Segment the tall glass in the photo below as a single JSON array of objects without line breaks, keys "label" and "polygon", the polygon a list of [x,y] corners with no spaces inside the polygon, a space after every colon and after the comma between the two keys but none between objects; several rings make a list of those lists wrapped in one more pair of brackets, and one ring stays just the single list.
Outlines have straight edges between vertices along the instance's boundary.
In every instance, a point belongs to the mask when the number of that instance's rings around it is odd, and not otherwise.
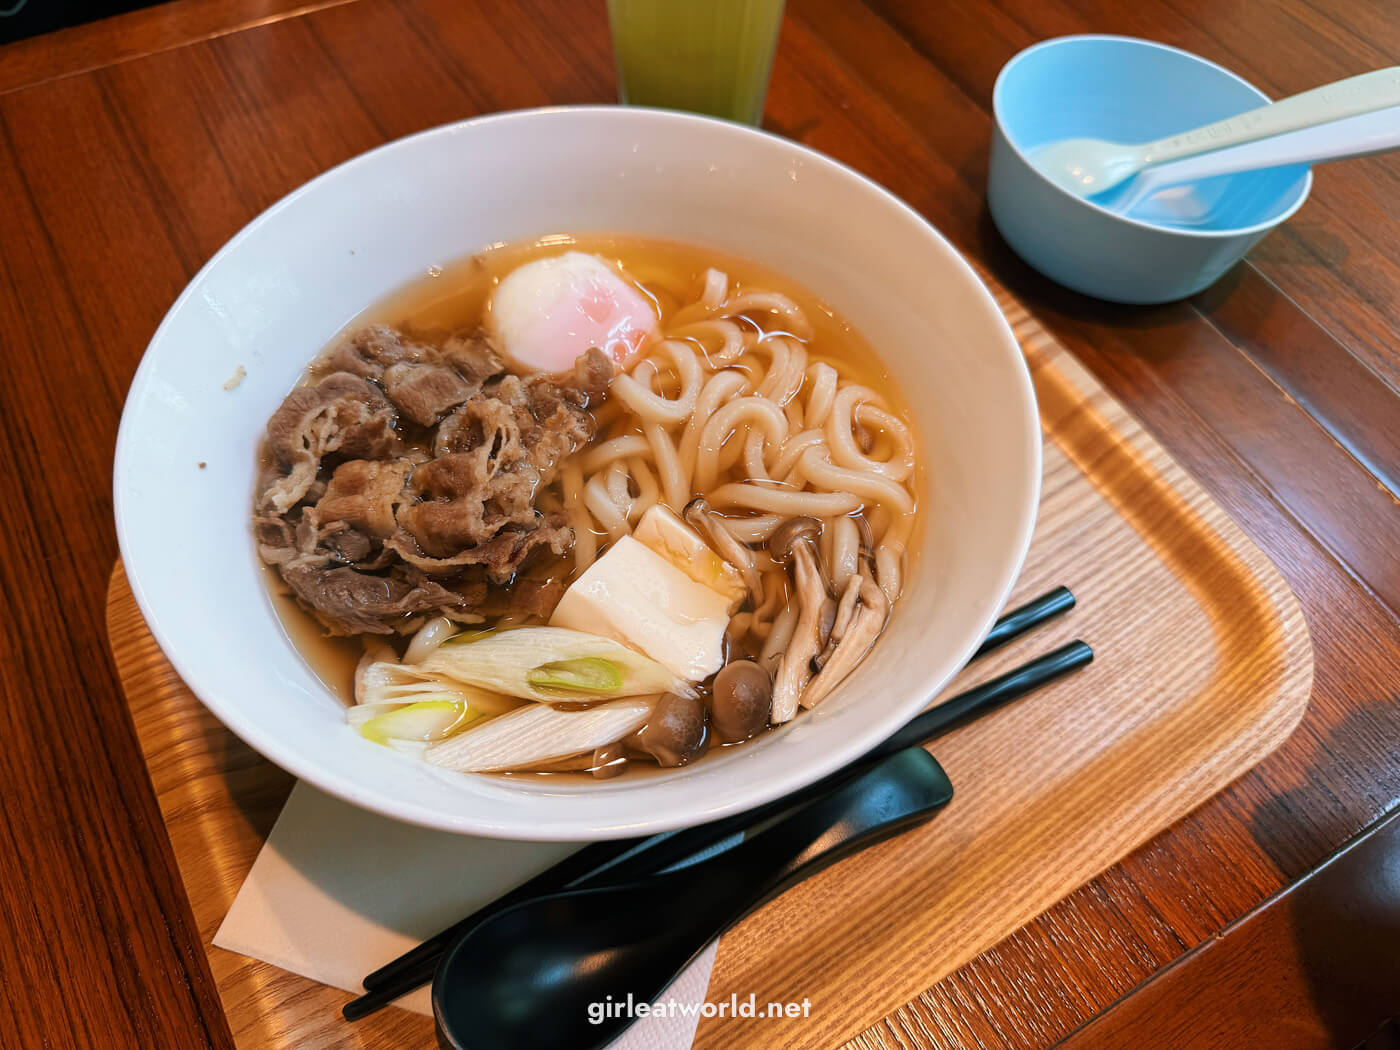
[{"label": "tall glass", "polygon": [[783,10],[783,0],[607,0],[622,103],[689,110],[756,125],[761,118]]}]

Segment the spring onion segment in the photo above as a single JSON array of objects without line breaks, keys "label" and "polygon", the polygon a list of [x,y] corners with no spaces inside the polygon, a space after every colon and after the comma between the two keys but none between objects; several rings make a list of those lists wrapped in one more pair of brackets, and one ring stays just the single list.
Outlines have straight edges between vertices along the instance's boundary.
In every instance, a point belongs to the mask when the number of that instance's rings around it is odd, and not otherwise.
[{"label": "spring onion segment", "polygon": [[587,752],[620,739],[642,726],[650,715],[653,698],[632,697],[604,702],[582,710],[560,710],[544,704],[529,705],[487,721],[426,748],[422,757],[432,764],[463,773],[510,770]]},{"label": "spring onion segment", "polygon": [[421,661],[432,651],[459,631],[458,625],[446,617],[438,617],[429,620],[415,633],[404,654],[403,662],[411,664]]},{"label": "spring onion segment", "polygon": [[614,695],[623,685],[623,675],[617,665],[609,660],[593,657],[587,657],[558,661],[541,665],[527,672],[527,681],[536,688],[556,690],[569,689],[601,695]]},{"label": "spring onion segment", "polygon": [[522,698],[547,702],[585,702],[668,692],[695,695],[693,688],[659,663],[611,639],[563,628],[529,627],[499,633],[474,641],[441,645],[410,673]]},{"label": "spring onion segment", "polygon": [[386,744],[392,739],[425,742],[442,740],[484,715],[461,702],[448,699],[431,699],[395,707],[361,722],[358,727],[362,736],[377,743]]},{"label": "spring onion segment", "polygon": [[[401,704],[438,699],[458,701],[488,715],[500,714],[519,705],[519,701],[467,683],[424,672],[418,667],[400,664],[387,659],[365,665],[357,676],[356,694],[360,701],[357,707],[385,704]],[[356,716],[349,714],[352,723]]]}]

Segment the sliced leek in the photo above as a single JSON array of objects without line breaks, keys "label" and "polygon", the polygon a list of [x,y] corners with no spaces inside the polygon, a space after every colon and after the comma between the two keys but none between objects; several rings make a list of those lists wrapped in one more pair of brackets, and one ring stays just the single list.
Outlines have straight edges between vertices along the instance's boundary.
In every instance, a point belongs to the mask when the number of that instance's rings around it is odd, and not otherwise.
[{"label": "sliced leek", "polygon": [[572,690],[602,695],[615,695],[623,686],[622,670],[613,661],[595,657],[585,657],[542,664],[526,673],[527,682],[536,688],[555,690]]},{"label": "sliced leek", "polygon": [[643,725],[651,713],[653,698],[632,697],[603,702],[582,710],[561,710],[542,704],[529,705],[480,723],[426,748],[422,757],[431,764],[464,773],[502,771],[525,768],[555,759],[580,754],[619,740]]},{"label": "sliced leek", "polygon": [[418,675],[472,686],[512,696],[548,702],[591,701],[672,691],[694,696],[693,688],[662,665],[611,639],[563,628],[529,627],[507,631],[467,643],[442,645],[412,670]]},{"label": "sliced leek", "polygon": [[440,644],[456,646],[482,640],[495,634],[497,630],[489,628],[472,628],[460,632],[448,638]]},{"label": "sliced leek", "polygon": [[377,704],[402,704],[431,699],[450,699],[466,704],[486,714],[499,714],[518,706],[518,701],[464,682],[451,680],[422,671],[421,666],[413,666],[382,660],[365,665],[357,675],[356,695],[362,706]]},{"label": "sliced leek", "polygon": [[422,660],[432,651],[458,632],[458,625],[446,617],[438,617],[429,620],[415,633],[404,653],[403,662],[407,664],[413,664]]},{"label": "sliced leek", "polygon": [[377,715],[359,725],[361,735],[377,743],[386,744],[392,739],[425,742],[442,740],[481,717],[481,713],[460,702],[447,699],[433,699],[404,705]]}]

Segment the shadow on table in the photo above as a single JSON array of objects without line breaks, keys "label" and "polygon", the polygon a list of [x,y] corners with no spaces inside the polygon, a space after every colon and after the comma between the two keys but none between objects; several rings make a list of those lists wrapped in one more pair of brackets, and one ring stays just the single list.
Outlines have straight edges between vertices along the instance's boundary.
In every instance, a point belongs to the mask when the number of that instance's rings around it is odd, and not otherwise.
[{"label": "shadow on table", "polygon": [[[1400,807],[1391,809],[1251,921],[1259,921],[1274,949],[1258,964],[1295,970],[1279,975],[1306,992],[1310,1010],[1337,1050],[1400,1050],[1400,895]],[[1294,752],[1292,774],[1302,781],[1301,786],[1275,794],[1253,814],[1251,831],[1258,842],[1286,870],[1297,870],[1309,863],[1303,852],[1306,841],[1316,841],[1319,833],[1299,826],[1301,814],[1315,813],[1332,798],[1314,772],[1331,754],[1324,739]],[[1362,704],[1328,732],[1328,736],[1379,740],[1400,738],[1400,696]],[[1384,791],[1388,777],[1378,769],[1376,789]],[[1280,914],[1272,923],[1266,913],[1276,909]]]},{"label": "shadow on table", "polygon": [[[1041,274],[1020,258],[1000,234],[984,198],[978,219],[977,244],[982,260],[995,277],[1039,318],[1053,322],[1057,317],[1073,322],[1084,322],[1106,329],[1143,330],[1179,325],[1195,317],[1197,312],[1192,303],[1198,302],[1204,307],[1217,298],[1228,295],[1244,276],[1247,263],[1239,262],[1206,291],[1191,299],[1159,305],[1130,305],[1098,299],[1065,288]],[[1135,352],[1149,353],[1146,347],[1135,347]]]},{"label": "shadow on table", "polygon": [[0,45],[142,8],[157,5],[157,0],[0,0]]}]

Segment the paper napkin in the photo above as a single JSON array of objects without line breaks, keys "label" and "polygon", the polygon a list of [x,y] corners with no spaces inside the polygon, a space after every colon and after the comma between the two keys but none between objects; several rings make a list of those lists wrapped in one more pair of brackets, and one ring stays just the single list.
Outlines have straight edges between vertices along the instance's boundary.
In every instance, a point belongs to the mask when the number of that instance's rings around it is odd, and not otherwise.
[{"label": "paper napkin", "polygon": [[[252,957],[346,991],[361,992],[361,977],[571,853],[578,844],[538,843],[475,838],[416,827],[373,814],[298,783],[214,939],[215,946]],[[683,1017],[679,1011],[639,1019],[614,1046],[614,1050],[690,1050],[699,1016]],[[716,951],[712,944],[665,993],[678,1003],[703,1003]],[[423,1014],[432,1013],[427,987],[401,998],[396,1005]]]}]

